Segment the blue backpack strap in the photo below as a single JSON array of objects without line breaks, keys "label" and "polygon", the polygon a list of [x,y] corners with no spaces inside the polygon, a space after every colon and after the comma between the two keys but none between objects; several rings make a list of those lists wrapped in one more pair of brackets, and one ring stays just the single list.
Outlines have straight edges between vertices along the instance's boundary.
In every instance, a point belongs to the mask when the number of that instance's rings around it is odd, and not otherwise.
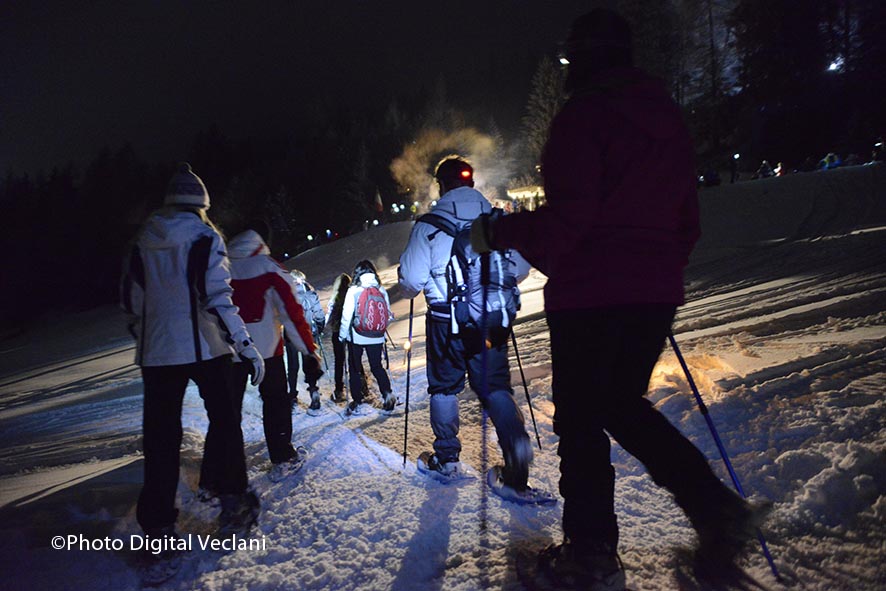
[{"label": "blue backpack strap", "polygon": [[[455,223],[437,214],[432,213],[428,213],[419,217],[415,222],[423,222],[433,226],[439,230],[454,238],[458,233],[458,228]],[[432,240],[436,233],[429,236],[429,240]]]}]

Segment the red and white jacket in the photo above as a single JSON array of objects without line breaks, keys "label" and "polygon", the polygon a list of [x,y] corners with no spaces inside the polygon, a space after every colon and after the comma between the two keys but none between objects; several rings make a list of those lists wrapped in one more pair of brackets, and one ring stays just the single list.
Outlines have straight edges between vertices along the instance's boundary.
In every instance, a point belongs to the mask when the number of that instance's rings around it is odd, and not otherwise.
[{"label": "red and white jacket", "polygon": [[270,251],[258,233],[252,230],[248,230],[232,238],[228,245],[228,255],[230,259],[234,304],[238,306],[240,315],[246,323],[250,335],[263,358],[269,358],[282,355],[284,350],[281,327],[287,337],[301,353],[312,354],[316,347],[309,322],[305,318],[304,311],[295,294],[294,281],[290,273],[269,256]]}]

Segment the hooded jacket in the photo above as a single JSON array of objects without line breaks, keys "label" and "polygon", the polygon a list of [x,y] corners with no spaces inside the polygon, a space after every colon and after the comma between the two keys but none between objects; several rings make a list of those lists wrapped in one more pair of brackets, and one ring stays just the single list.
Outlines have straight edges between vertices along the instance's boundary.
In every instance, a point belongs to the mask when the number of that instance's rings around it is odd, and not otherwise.
[{"label": "hooded jacket", "polygon": [[[405,298],[412,298],[423,291],[428,305],[448,304],[447,290],[446,267],[450,260],[453,239],[428,223],[415,223],[405,249],[400,258],[399,275],[399,282]],[[445,193],[434,208],[433,213],[445,218],[460,227],[472,222],[478,215],[491,213],[492,208],[487,199],[478,191],[470,187],[458,187]],[[512,266],[511,272],[515,275],[518,283],[527,277],[530,269],[529,263],[515,251],[510,251],[505,258]]]},{"label": "hooded jacket", "polygon": [[195,212],[173,208],[164,208],[152,214],[142,227],[126,259],[121,285],[121,306],[128,315],[133,333],[137,341],[135,364],[146,367],[189,364],[239,352],[253,342],[232,300],[229,264],[222,237]]},{"label": "hooded jacket", "polygon": [[314,333],[319,333],[323,328],[325,324],[325,314],[318,295],[312,286],[305,279],[296,276],[290,272],[294,282],[296,295],[299,302],[302,306],[305,314],[306,319],[310,322]]},{"label": "hooded jacket", "polygon": [[662,82],[634,68],[619,68],[602,72],[587,88],[573,95],[553,120],[542,158],[542,167],[547,205],[533,212],[523,212],[501,218],[492,226],[495,246],[515,248],[549,278],[544,291],[547,311],[642,303],[683,304],[683,272],[692,248],[700,235],[693,146],[677,105],[669,96]]},{"label": "hooded jacket", "polygon": [[349,341],[360,345],[383,344],[387,338],[383,335],[379,337],[367,337],[359,334],[352,330],[351,327],[356,309],[357,302],[363,290],[369,287],[377,287],[383,295],[390,311],[390,302],[387,292],[380,284],[374,273],[363,273],[350,285],[344,299],[342,310],[341,322],[339,330],[339,340],[344,341]]},{"label": "hooded jacket", "polygon": [[295,293],[295,282],[291,274],[270,257],[270,251],[258,233],[252,230],[248,230],[232,238],[229,244],[233,293],[233,301],[237,305],[258,350],[264,359],[283,355],[282,327],[288,340],[302,353],[311,354],[315,348],[311,329]]}]

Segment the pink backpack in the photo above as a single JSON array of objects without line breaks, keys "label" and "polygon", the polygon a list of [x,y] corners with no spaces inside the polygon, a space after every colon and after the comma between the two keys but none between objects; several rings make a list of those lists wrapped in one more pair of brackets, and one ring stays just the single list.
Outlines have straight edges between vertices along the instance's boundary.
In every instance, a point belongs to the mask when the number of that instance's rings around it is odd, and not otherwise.
[{"label": "pink backpack", "polygon": [[384,295],[378,287],[371,286],[363,289],[358,298],[355,310],[352,328],[359,335],[370,338],[384,337],[390,317],[390,312]]}]

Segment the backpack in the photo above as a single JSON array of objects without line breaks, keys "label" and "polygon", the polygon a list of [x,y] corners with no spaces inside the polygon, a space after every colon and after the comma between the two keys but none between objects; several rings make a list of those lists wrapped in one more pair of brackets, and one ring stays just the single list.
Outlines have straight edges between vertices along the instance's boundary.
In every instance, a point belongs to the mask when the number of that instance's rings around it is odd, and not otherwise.
[{"label": "backpack", "polygon": [[[449,262],[446,267],[447,296],[450,306],[452,333],[457,334],[464,329],[480,329],[482,325],[484,288],[481,279],[481,256],[472,249],[470,241],[470,223],[460,226],[437,214],[429,213],[418,218],[418,222],[428,223],[453,238]],[[508,335],[519,306],[519,298],[516,277],[507,251],[490,251],[489,256],[489,279],[486,291],[487,303],[487,327],[491,340],[498,341]],[[434,233],[428,239],[436,237]]]},{"label": "backpack", "polygon": [[364,288],[358,297],[355,309],[352,327],[357,334],[370,338],[384,337],[389,322],[390,314],[387,302],[383,293],[377,286],[370,286]]}]

